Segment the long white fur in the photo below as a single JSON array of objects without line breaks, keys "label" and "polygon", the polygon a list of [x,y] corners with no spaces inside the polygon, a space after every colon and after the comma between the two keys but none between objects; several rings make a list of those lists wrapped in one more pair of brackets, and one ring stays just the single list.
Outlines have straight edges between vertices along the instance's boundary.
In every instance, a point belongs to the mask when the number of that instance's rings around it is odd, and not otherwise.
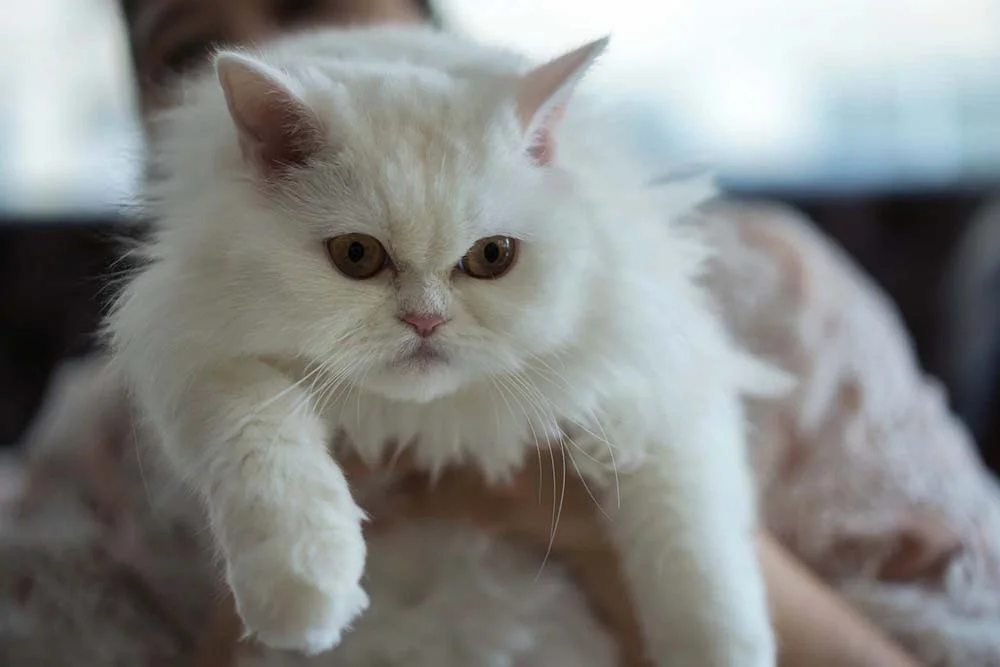
[{"label": "long white fur", "polygon": [[[263,187],[243,157],[221,87],[211,72],[191,82],[183,103],[165,116],[153,151],[159,176],[151,186],[150,207],[158,228],[144,266],[122,293],[109,324],[116,359],[175,467],[203,497],[246,628],[269,645],[317,653],[332,646],[368,602],[359,584],[365,557],[361,514],[328,448],[335,437],[371,460],[408,446],[430,470],[468,461],[500,480],[540,447],[559,446],[600,494],[656,664],[741,667],[773,666],[776,653],[754,547],[754,505],[745,460],[741,393],[767,390],[768,373],[729,342],[695,282],[708,252],[680,208],[645,187],[651,175],[635,169],[607,120],[593,113],[585,95],[573,95],[556,134],[556,162],[543,168],[528,159],[515,105],[517,80],[530,66],[514,55],[422,29],[379,28],[294,36],[248,54],[320,118],[331,151],[280,183]],[[338,274],[324,253],[324,239],[348,232],[369,233],[384,242],[398,269],[358,283]],[[412,343],[413,333],[397,319],[401,309],[428,307],[444,311],[449,321],[435,337],[449,361],[426,368],[393,363],[396,353]],[[480,282],[451,270],[474,241],[497,233],[521,238],[520,256],[509,275]]]}]

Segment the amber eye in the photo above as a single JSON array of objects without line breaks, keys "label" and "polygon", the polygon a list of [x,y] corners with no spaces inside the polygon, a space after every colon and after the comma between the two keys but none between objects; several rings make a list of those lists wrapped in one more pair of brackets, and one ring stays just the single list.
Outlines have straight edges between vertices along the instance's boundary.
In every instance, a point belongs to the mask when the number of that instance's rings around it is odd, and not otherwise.
[{"label": "amber eye", "polygon": [[388,255],[381,243],[373,237],[365,234],[353,233],[330,238],[326,243],[328,254],[337,269],[347,277],[358,280],[363,280],[371,278],[378,274],[388,263]]},{"label": "amber eye", "polygon": [[479,279],[493,279],[501,277],[508,272],[513,265],[517,255],[517,240],[507,236],[493,236],[478,240],[458,263],[458,269],[471,277]]}]

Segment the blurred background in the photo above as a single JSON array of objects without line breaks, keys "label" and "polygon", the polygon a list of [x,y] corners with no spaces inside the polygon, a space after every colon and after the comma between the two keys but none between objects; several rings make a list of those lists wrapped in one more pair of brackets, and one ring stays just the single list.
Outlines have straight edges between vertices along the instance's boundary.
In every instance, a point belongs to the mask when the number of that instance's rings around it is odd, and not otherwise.
[{"label": "blurred background", "polygon": [[[630,0],[591,3],[579,0],[440,0],[434,5],[444,26],[542,58],[611,31],[613,46],[592,80],[627,117],[636,139],[667,170],[687,163],[719,165],[720,183],[736,197],[778,199],[806,213],[849,252],[891,294],[912,333],[925,368],[947,385],[955,408],[977,436],[987,462],[1000,469],[997,412],[1000,358],[1000,204],[991,203],[1000,190],[1000,4],[994,0]],[[14,443],[34,411],[56,362],[90,349],[115,248],[111,236],[125,222],[121,207],[138,182],[141,145],[129,49],[117,3],[111,0],[37,0],[33,3],[7,3],[0,21],[0,299],[0,443]]]}]

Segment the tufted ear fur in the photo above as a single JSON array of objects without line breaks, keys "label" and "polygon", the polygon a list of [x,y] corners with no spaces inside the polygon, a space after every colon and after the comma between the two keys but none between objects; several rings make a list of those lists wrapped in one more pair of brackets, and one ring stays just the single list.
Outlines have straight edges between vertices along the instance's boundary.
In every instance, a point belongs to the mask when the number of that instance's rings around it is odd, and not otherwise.
[{"label": "tufted ear fur", "polygon": [[319,118],[292,89],[281,72],[260,63],[247,56],[231,52],[219,54],[215,63],[217,74],[230,114],[238,132],[240,147],[245,160],[256,170],[266,176],[286,168],[303,164],[322,146],[324,132]]},{"label": "tufted ear fur", "polygon": [[576,49],[544,64],[523,75],[518,83],[517,98],[517,114],[528,141],[528,152],[539,165],[547,165],[554,159],[555,151],[553,133],[562,117],[567,102],[576,84],[606,47],[610,38],[604,37]]}]

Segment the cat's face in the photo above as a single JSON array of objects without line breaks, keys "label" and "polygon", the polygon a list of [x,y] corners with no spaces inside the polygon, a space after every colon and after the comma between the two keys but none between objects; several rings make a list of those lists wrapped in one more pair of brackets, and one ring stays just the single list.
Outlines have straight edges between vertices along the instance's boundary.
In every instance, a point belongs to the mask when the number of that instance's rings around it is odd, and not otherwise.
[{"label": "cat's face", "polygon": [[224,286],[225,306],[245,319],[257,353],[292,355],[324,368],[331,392],[360,387],[395,399],[424,401],[452,393],[473,382],[494,381],[530,366],[543,367],[546,357],[564,348],[578,331],[597,252],[583,222],[586,211],[570,177],[554,163],[553,126],[561,115],[556,107],[539,111],[572,74],[592,59],[603,43],[567,55],[526,75],[506,92],[427,70],[377,75],[339,72],[340,79],[307,84],[244,56],[221,56],[217,68],[246,171],[236,179],[243,189],[224,216],[233,221],[218,282]]},{"label": "cat's face", "polygon": [[[470,152],[443,132],[431,138],[418,128],[399,129],[383,150],[371,150],[378,138],[355,133],[354,140],[370,144],[361,150],[344,149],[339,164],[315,170],[282,196],[295,200],[295,214],[305,225],[304,250],[309,253],[310,274],[323,279],[301,284],[294,308],[312,304],[318,329],[326,333],[310,357],[331,356],[334,373],[345,373],[363,387],[398,399],[429,399],[461,389],[464,384],[546,362],[536,359],[557,350],[573,336],[586,296],[585,269],[595,260],[585,234],[574,228],[581,215],[570,185],[562,182],[559,173],[532,165],[511,136],[480,137],[480,148]],[[345,183],[335,197],[311,197],[329,182]]]}]

